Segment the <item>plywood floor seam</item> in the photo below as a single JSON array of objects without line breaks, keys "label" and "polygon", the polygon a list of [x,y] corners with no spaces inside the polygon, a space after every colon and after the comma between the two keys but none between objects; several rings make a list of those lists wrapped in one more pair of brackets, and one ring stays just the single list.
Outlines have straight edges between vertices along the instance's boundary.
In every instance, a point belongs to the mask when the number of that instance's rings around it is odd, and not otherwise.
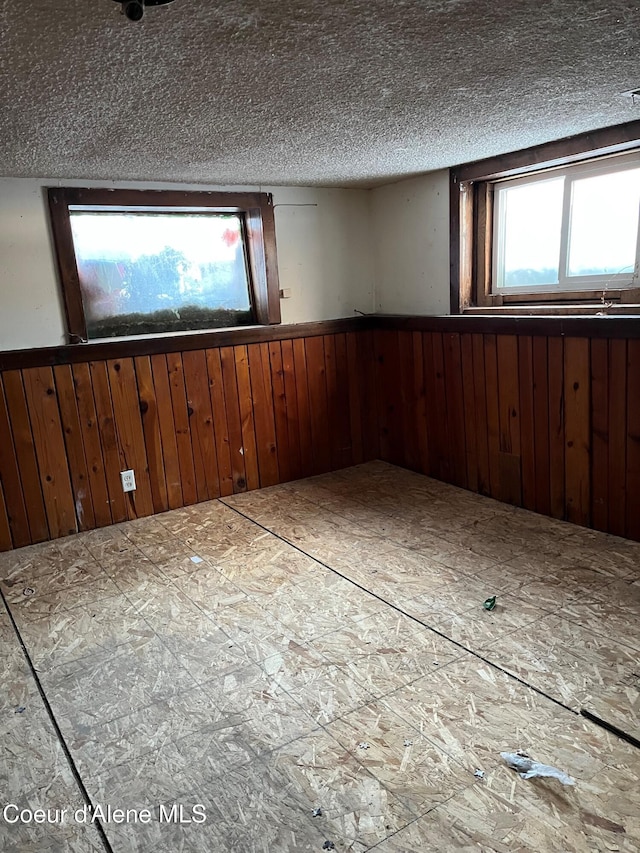
[{"label": "plywood floor seam", "polygon": [[[326,841],[343,851],[490,850],[637,850],[640,846],[637,794],[640,752],[578,714],[581,706],[631,732],[639,730],[637,673],[640,545],[515,509],[383,463],[372,463],[0,555],[1,587],[75,764],[93,802],[154,811],[150,825],[104,824],[113,851],[201,851],[227,853],[321,850]],[[3,737],[0,783],[24,803],[45,805],[74,796],[33,684],[2,617]],[[2,850],[103,850],[91,827],[10,827],[0,820]],[[518,748],[571,773],[577,784],[567,790],[548,780],[523,781],[500,761],[499,752]],[[207,823],[185,826],[157,819],[175,803],[206,806]],[[482,600],[497,593],[498,609],[484,612]]]}]

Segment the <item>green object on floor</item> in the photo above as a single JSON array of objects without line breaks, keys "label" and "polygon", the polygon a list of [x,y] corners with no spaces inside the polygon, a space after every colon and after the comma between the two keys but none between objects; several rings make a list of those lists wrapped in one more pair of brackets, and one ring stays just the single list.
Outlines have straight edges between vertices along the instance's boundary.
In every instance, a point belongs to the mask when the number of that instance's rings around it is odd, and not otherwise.
[{"label": "green object on floor", "polygon": [[497,596],[493,596],[486,599],[483,604],[483,608],[488,611],[492,611],[496,606]]}]

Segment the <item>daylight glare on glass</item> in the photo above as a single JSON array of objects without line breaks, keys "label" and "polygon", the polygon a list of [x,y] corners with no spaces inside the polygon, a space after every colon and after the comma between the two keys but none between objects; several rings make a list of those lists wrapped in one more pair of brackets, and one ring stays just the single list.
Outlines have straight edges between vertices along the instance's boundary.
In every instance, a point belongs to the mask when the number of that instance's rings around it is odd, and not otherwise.
[{"label": "daylight glare on glass", "polygon": [[161,332],[245,324],[251,321],[248,278],[245,260],[240,217],[234,214],[97,212],[72,211],[70,217],[82,295],[90,337]]},{"label": "daylight glare on glass", "polygon": [[640,203],[640,169],[628,169],[623,171],[575,180],[572,189],[571,217],[568,272],[571,276],[594,275],[609,275],[634,272]]},{"label": "daylight glare on glass", "polygon": [[558,282],[564,177],[503,188],[499,189],[503,223],[503,252],[499,258],[498,281],[504,286],[552,284]]}]

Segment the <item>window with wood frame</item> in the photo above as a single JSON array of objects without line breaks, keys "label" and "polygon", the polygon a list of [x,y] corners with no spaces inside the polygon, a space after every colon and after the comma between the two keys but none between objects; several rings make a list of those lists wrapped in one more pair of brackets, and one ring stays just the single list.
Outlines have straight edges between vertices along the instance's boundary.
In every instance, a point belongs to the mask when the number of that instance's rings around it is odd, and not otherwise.
[{"label": "window with wood frame", "polygon": [[70,342],[77,343],[95,339],[190,331],[281,322],[272,198],[268,194],[65,188],[49,188],[48,198]]},{"label": "window with wood frame", "polygon": [[626,125],[451,169],[451,313],[494,308],[533,311],[601,310],[604,306],[634,312],[640,307],[640,121]]}]

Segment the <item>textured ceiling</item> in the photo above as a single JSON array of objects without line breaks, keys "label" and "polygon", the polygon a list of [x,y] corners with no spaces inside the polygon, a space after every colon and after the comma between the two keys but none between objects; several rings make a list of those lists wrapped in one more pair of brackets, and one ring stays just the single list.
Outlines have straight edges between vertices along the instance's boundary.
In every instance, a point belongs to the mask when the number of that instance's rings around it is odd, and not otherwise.
[{"label": "textured ceiling", "polygon": [[6,176],[182,181],[233,184],[374,185],[402,176],[484,157],[640,117],[640,109],[619,93],[640,86],[640,5],[626,1],[494,0],[490,3],[453,0],[178,0],[167,6],[148,9],[142,23],[129,23],[112,0],[0,0],[0,108],[0,173]]}]

